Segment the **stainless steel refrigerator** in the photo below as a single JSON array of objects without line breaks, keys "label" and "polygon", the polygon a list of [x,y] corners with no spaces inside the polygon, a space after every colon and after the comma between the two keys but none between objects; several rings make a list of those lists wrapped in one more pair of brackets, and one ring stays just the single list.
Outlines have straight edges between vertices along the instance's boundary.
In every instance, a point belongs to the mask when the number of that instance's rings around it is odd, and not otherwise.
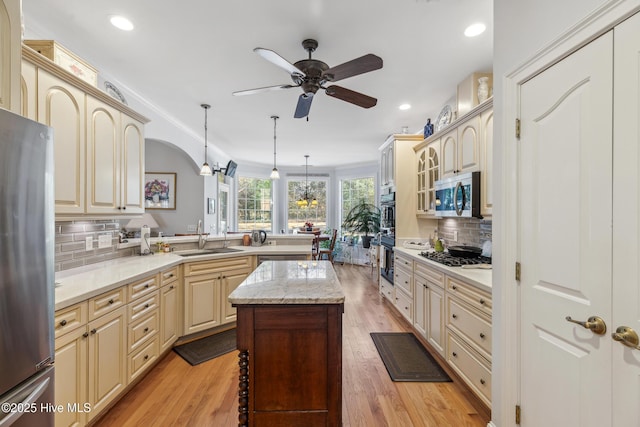
[{"label": "stainless steel refrigerator", "polygon": [[52,406],[54,402],[54,333],[53,329],[54,293],[54,258],[53,129],[4,110],[0,109],[0,427],[15,426],[54,426]]}]

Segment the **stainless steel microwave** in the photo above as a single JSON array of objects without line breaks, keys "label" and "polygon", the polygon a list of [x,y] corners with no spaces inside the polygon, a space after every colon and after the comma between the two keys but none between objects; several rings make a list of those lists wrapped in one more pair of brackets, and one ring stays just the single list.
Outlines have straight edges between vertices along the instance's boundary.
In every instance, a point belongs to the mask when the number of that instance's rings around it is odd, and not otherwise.
[{"label": "stainless steel microwave", "polygon": [[474,217],[481,218],[480,209],[480,172],[471,172],[469,173],[459,174],[453,177],[443,179],[435,182],[435,186],[436,198],[435,202],[436,208],[436,216],[441,217]]}]

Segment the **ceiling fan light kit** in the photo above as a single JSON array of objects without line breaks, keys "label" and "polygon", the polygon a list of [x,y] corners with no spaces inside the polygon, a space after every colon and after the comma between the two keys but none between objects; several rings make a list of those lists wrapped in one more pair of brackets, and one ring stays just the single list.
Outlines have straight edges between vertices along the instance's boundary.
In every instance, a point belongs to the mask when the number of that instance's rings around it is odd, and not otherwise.
[{"label": "ceiling fan light kit", "polygon": [[318,46],[318,42],[313,39],[305,39],[302,43],[303,48],[308,52],[308,59],[301,60],[292,64],[274,51],[258,47],[253,50],[262,57],[288,72],[294,84],[286,84],[246,90],[233,92],[233,95],[240,96],[275,90],[288,89],[294,87],[301,87],[303,92],[299,97],[293,118],[301,118],[308,117],[313,97],[319,89],[323,89],[327,95],[364,108],[371,108],[377,104],[376,98],[335,85],[326,86],[327,83],[337,81],[382,68],[383,62],[381,58],[373,54],[367,54],[363,56],[330,68],[325,62],[312,58],[312,54]]}]

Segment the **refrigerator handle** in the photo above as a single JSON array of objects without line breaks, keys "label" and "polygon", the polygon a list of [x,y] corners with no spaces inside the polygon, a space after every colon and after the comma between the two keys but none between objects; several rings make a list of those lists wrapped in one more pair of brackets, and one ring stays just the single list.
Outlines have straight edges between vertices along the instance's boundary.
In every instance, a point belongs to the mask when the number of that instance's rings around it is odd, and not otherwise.
[{"label": "refrigerator handle", "polygon": [[[49,386],[50,378],[48,377],[34,388],[28,396],[21,402],[6,402],[12,404],[17,404],[23,407],[29,407],[37,401],[47,388]],[[2,419],[0,419],[0,427],[7,427],[11,425],[19,418],[27,412],[23,411],[12,411],[9,415]]]}]

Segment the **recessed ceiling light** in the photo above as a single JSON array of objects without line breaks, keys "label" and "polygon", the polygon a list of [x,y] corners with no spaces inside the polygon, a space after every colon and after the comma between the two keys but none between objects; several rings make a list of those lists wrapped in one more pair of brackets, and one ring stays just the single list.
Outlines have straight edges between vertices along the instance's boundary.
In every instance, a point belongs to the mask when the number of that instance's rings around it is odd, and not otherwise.
[{"label": "recessed ceiling light", "polygon": [[466,28],[464,32],[464,35],[468,37],[474,37],[479,35],[483,33],[486,29],[486,28],[485,24],[481,23],[475,23]]},{"label": "recessed ceiling light", "polygon": [[407,103],[403,104],[401,104],[398,108],[401,110],[407,110],[411,108],[411,105]]},{"label": "recessed ceiling light", "polygon": [[132,22],[128,19],[122,16],[116,15],[117,16],[112,16],[110,19],[111,24],[115,26],[115,27],[124,31],[129,31],[133,30],[134,26]]}]

